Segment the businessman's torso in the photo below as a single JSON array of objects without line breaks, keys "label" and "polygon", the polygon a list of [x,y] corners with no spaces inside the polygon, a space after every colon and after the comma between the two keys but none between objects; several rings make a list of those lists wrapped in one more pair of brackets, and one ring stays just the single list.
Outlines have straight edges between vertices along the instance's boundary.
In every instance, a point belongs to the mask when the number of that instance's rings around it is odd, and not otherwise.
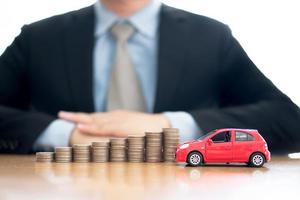
[{"label": "businessman's torso", "polygon": [[[91,112],[94,110],[93,93],[93,71],[92,66],[94,42],[94,11],[91,6],[80,10],[43,20],[25,27],[19,39],[26,54],[24,70],[24,89],[29,91],[29,99],[32,109],[45,112],[54,115],[60,110],[67,110]],[[211,19],[168,7],[163,4],[160,17],[157,63],[158,63],[158,78],[154,112],[178,110],[188,110],[199,108],[218,107],[220,102],[219,96],[220,92],[220,69],[222,65],[222,50],[224,43],[225,25]]]}]

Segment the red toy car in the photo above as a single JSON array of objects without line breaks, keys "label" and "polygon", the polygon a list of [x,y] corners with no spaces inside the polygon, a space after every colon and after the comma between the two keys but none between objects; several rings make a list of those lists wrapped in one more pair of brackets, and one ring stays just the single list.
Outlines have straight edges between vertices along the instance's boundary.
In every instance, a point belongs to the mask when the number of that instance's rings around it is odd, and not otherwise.
[{"label": "red toy car", "polygon": [[263,137],[259,133],[257,130],[243,129],[238,129],[229,128],[225,129],[218,129],[211,132],[201,137],[197,140],[187,142],[181,145],[178,145],[176,152],[176,162],[186,162],[192,166],[196,166],[200,165],[204,163],[246,163],[250,166],[257,167],[262,167],[266,161],[270,161],[271,157],[267,144]]}]

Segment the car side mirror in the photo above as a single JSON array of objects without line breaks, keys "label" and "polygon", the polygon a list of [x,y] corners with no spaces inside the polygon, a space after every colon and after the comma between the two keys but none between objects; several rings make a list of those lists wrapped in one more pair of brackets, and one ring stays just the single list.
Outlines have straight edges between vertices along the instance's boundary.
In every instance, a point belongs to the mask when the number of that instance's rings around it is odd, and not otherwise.
[{"label": "car side mirror", "polygon": [[213,142],[212,139],[208,139],[208,143],[210,146]]}]

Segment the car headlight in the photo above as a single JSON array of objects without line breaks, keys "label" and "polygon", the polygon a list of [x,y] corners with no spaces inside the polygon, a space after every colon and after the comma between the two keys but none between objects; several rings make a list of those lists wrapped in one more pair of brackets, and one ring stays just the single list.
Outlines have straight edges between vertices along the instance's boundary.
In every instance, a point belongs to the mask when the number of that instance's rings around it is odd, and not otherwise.
[{"label": "car headlight", "polygon": [[184,149],[189,147],[189,144],[184,144],[179,147],[180,149]]}]

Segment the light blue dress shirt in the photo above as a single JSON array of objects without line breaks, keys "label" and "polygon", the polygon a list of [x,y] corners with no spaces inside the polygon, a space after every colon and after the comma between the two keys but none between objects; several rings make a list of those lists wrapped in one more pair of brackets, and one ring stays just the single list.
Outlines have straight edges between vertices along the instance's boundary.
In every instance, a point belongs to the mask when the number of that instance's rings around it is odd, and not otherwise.
[{"label": "light blue dress shirt", "polygon": [[[157,77],[157,51],[159,17],[160,13],[161,4],[158,0],[153,0],[144,8],[128,18],[121,18],[103,6],[99,0],[94,5],[96,15],[95,34],[94,32],[95,43],[93,55],[94,102],[96,112],[104,112],[106,105],[106,96],[112,63],[114,59],[115,51],[115,43],[110,33],[110,28],[116,23],[121,23],[125,21],[132,24],[136,31],[132,37],[128,40],[128,48],[141,85],[142,92],[145,98],[148,112],[153,112],[156,89]],[[58,146],[68,146],[70,135],[76,124],[63,120],[58,119],[51,123],[36,141],[35,148],[44,148]],[[164,112],[163,114],[169,119],[172,126],[180,129],[181,135],[181,141],[192,139],[199,137],[200,129],[190,114],[182,111],[176,112]]]}]

